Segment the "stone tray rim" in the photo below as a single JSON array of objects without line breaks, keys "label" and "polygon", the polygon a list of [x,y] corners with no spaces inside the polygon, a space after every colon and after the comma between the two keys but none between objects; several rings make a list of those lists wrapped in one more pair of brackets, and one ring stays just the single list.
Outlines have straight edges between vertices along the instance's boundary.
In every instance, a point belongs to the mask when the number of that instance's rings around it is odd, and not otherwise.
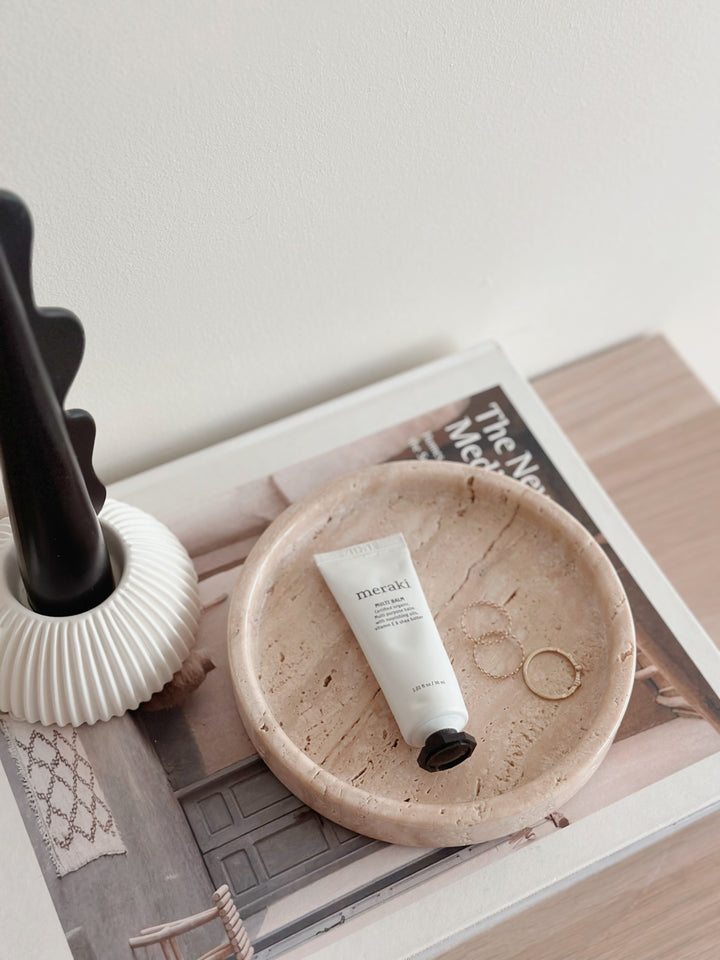
[{"label": "stone tray rim", "polygon": [[[585,784],[605,756],[618,729],[632,691],[635,668],[635,642],[634,625],[625,592],[612,563],[586,528],[555,501],[510,477],[453,462],[398,461],[359,469],[327,482],[286,509],[265,531],[247,558],[231,598],[228,622],[228,649],[230,668],[238,709],[247,732],[258,753],[278,779],[311,808],[346,827],[389,842],[431,847],[463,845],[501,837],[533,824],[563,804]],[[607,683],[596,718],[598,722],[553,769],[507,792],[482,800],[454,802],[404,802],[371,793],[328,772],[299,748],[269,707],[253,661],[254,640],[249,624],[270,568],[266,567],[288,538],[295,537],[312,522],[328,494],[359,488],[365,479],[384,475],[390,490],[396,482],[405,488],[409,477],[420,472],[428,477],[432,470],[440,483],[463,474],[474,479],[476,493],[484,486],[490,491],[499,490],[522,502],[539,516],[558,524],[592,567],[607,603],[615,609],[611,620],[616,669],[614,683]],[[551,788],[552,803],[528,800],[543,782]]]}]

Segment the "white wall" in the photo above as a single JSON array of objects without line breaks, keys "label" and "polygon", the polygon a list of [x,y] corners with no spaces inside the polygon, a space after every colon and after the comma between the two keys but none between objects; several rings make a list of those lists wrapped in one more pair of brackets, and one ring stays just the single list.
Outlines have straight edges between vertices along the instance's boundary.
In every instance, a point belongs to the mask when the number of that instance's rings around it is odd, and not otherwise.
[{"label": "white wall", "polygon": [[379,0],[371,2],[261,0],[4,0],[0,36],[0,183],[29,202],[36,224],[35,278],[38,303],[73,308],[87,328],[87,358],[69,399],[94,413],[99,427],[97,465],[108,481],[439,354],[491,337],[501,339],[520,368],[530,374],[646,330],[689,322],[708,331],[719,315],[720,5],[714,0],[484,0]]}]

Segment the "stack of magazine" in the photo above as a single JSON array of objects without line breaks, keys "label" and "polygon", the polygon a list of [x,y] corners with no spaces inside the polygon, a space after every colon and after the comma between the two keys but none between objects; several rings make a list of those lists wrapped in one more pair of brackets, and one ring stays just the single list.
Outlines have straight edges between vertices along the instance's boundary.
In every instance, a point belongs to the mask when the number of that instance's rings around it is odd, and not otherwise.
[{"label": "stack of magazine", "polygon": [[[211,888],[228,882],[259,955],[342,959],[358,956],[358,944],[375,958],[436,957],[519,906],[611,861],[720,805],[720,654],[662,575],[525,380],[517,374],[499,348],[491,344],[432,363],[114,485],[112,495],[147,510],[174,530],[190,551],[208,595],[231,583],[258,537],[282,510],[329,479],[373,463],[402,459],[458,461],[507,475],[557,501],[587,528],[607,553],[626,589],[636,627],[638,659],[635,689],[616,740],[595,776],[560,811],[521,833],[493,842],[451,850],[416,850],[368,840],[326,823],[313,827],[323,838],[315,859],[305,850],[270,870],[263,869],[262,846],[302,819],[294,802],[252,756],[229,753],[219,759],[203,743],[203,731],[213,724],[212,703],[203,716],[202,686],[187,725],[193,762],[177,763],[177,733],[160,719],[144,720],[209,873]],[[214,796],[233,797],[261,782],[268,798],[265,808],[259,799],[245,825],[212,840],[200,813]],[[51,904],[28,847],[22,853],[23,894],[9,886],[20,918],[28,913],[28,884],[50,916]],[[58,950],[57,957],[66,956],[62,897],[56,896]],[[0,805],[5,830],[14,817],[1,794]],[[126,941],[103,956],[125,956]],[[239,871],[240,854],[254,871]],[[30,944],[16,940],[31,955]]]}]

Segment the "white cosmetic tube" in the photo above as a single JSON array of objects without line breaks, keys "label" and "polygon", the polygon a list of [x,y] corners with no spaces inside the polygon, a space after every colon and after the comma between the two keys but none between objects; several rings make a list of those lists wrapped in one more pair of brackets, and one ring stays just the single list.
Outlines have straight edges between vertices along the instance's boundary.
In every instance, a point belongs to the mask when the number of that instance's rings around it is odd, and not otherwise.
[{"label": "white cosmetic tube", "polygon": [[422,768],[431,771],[447,769],[465,760],[475,748],[475,739],[463,731],[468,714],[457,679],[434,621],[403,534],[394,535],[315,556],[315,562],[353,631],[392,711],[405,741],[413,747],[422,747],[417,761]]}]

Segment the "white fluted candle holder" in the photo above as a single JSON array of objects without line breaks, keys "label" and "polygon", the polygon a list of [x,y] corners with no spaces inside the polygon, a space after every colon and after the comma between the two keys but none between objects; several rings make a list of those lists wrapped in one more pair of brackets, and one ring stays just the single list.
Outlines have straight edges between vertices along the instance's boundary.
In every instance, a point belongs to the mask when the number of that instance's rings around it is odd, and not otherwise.
[{"label": "white fluted candle holder", "polygon": [[0,520],[0,710],[30,722],[81,725],[118,716],[148,699],[171,679],[190,651],[201,612],[196,573],[187,552],[173,533],[156,519],[134,507],[109,499],[99,515],[116,575],[116,588],[103,603],[85,612],[67,617],[52,617],[31,611],[25,600],[9,520]]}]

